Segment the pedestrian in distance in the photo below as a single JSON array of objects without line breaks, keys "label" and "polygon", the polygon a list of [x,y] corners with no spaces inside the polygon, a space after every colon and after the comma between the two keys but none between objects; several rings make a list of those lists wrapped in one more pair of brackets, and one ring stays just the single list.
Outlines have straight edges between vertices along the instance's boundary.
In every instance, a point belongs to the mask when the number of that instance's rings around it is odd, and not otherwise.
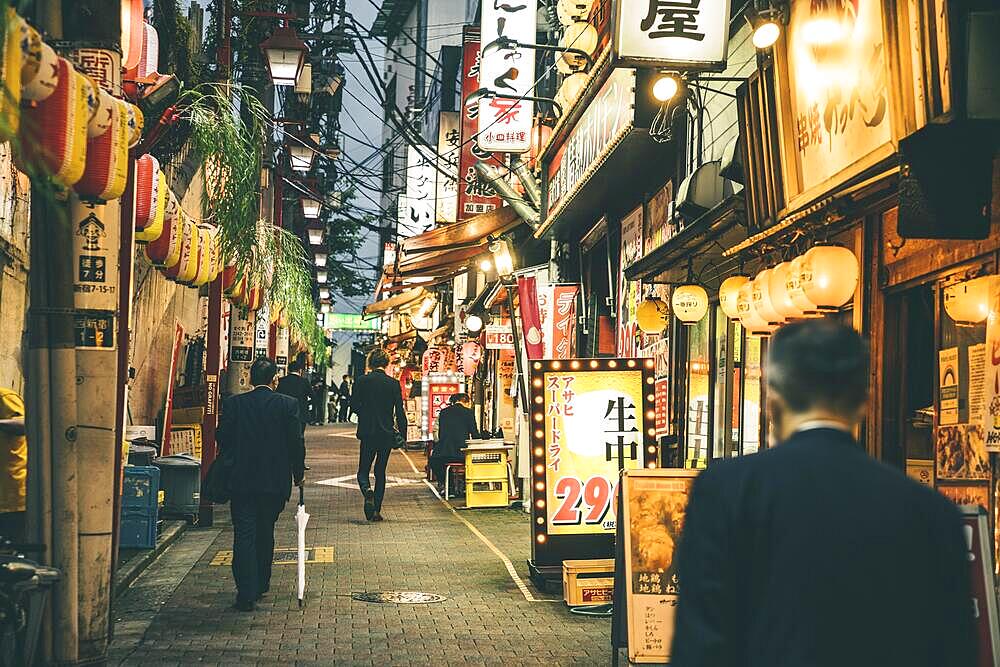
[{"label": "pedestrian in distance", "polygon": [[[364,514],[369,521],[383,521],[381,510],[385,492],[387,464],[398,434],[404,437],[408,426],[399,382],[385,374],[390,359],[384,350],[377,348],[369,353],[367,361],[368,373],[356,382],[351,401],[352,409],[358,416],[357,436],[361,442],[357,478],[360,490],[364,497]],[[375,489],[370,487],[370,475],[374,463]]]},{"label": "pedestrian in distance", "polygon": [[869,353],[865,341],[852,329],[831,320],[809,320],[779,328],[769,343],[766,369],[769,428],[773,447],[757,454],[712,463],[694,482],[678,551],[679,598],[671,659],[673,667],[785,666],[836,667],[972,667],[976,662],[976,640],[966,547],[959,512],[949,500],[868,456],[853,434],[864,414],[869,378]]},{"label": "pedestrian in distance", "polygon": [[350,417],[351,405],[351,395],[350,376],[345,374],[338,389],[339,401],[339,409],[338,422],[348,422]]},{"label": "pedestrian in distance", "polygon": [[462,450],[466,445],[468,438],[480,438],[470,396],[465,393],[457,393],[450,397],[448,406],[441,410],[437,417],[435,425],[435,440],[430,459],[430,463],[436,479],[439,492],[444,493],[445,470],[448,463],[464,463],[464,456]]},{"label": "pedestrian in distance", "polygon": [[301,428],[304,442],[304,434],[312,409],[311,405],[312,401],[313,390],[308,380],[303,375],[305,368],[305,358],[302,354],[289,366],[289,372],[278,381],[275,391],[286,396],[294,398],[298,403]]},{"label": "pedestrian in distance", "polygon": [[274,526],[291,493],[293,479],[297,486],[302,486],[304,477],[304,444],[298,400],[272,390],[277,369],[273,361],[263,357],[255,360],[250,368],[251,391],[229,397],[223,402],[216,438],[224,454],[233,457],[231,512],[234,534],[232,569],[237,589],[235,608],[241,611],[253,611],[256,602],[269,590],[274,548]]}]

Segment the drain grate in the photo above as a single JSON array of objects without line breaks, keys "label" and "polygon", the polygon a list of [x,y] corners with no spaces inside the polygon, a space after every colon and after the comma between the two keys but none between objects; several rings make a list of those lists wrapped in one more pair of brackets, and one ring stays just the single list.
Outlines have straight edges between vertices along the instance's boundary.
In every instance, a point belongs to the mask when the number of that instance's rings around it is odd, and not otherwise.
[{"label": "drain grate", "polygon": [[365,592],[352,593],[352,599],[359,601],[373,603],[418,604],[440,603],[448,599],[441,595],[423,592],[409,591],[369,591]]}]

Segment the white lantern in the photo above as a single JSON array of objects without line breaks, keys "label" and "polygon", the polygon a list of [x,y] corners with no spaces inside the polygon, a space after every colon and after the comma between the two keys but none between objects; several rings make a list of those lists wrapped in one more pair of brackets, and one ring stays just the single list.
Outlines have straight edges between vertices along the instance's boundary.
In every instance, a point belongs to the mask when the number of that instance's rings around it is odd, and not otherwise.
[{"label": "white lantern", "polygon": [[321,300],[326,300],[330,298],[330,289],[326,287],[320,287],[319,290],[319,296]]},{"label": "white lantern", "polygon": [[753,281],[748,281],[739,289],[737,303],[740,323],[746,329],[748,334],[754,336],[759,336],[771,334],[772,328],[767,321],[758,314],[754,307],[752,295],[753,287]]},{"label": "white lantern", "polygon": [[822,311],[831,312],[835,311],[852,299],[858,286],[859,269],[858,260],[851,250],[842,246],[820,245],[812,248],[803,256],[800,269],[800,278],[804,295]]},{"label": "white lantern", "polygon": [[301,203],[304,217],[308,219],[315,219],[319,217],[321,209],[321,201],[309,197],[301,197]]},{"label": "white lantern", "polygon": [[565,101],[566,107],[571,107],[580,96],[586,86],[588,79],[587,75],[581,72],[577,72],[565,78],[560,87],[561,96]]},{"label": "white lantern", "polygon": [[493,255],[493,263],[498,275],[503,278],[507,278],[513,275],[514,271],[514,263],[512,254],[510,250],[510,244],[505,240],[499,240],[489,244],[489,249]]},{"label": "white lantern", "polygon": [[781,262],[770,270],[768,278],[769,294],[771,302],[775,310],[786,320],[796,319],[803,316],[802,310],[796,306],[789,295],[787,283],[790,262]]},{"label": "white lantern", "polygon": [[739,291],[741,287],[749,282],[749,277],[740,275],[727,278],[721,283],[719,291],[720,307],[725,315],[731,319],[739,319],[739,314],[737,307],[737,300]]},{"label": "white lantern", "polygon": [[[566,27],[560,43],[560,47],[576,49],[592,55],[598,43],[598,34],[596,28],[590,23],[586,21],[575,21]],[[586,63],[585,59],[576,54],[564,52],[558,52],[555,58],[556,69],[561,73],[566,74],[583,69]]]},{"label": "white lantern", "polygon": [[307,230],[310,245],[321,245],[323,242],[323,237],[324,231],[322,227],[308,227]]},{"label": "white lantern", "polygon": [[706,315],[708,308],[708,295],[704,288],[698,285],[681,285],[674,290],[671,300],[672,310],[679,320],[686,325],[692,325],[698,322]]},{"label": "white lantern", "polygon": [[316,275],[316,279],[317,283],[321,284],[325,284],[327,281],[328,275],[326,271],[317,271]]},{"label": "white lantern", "polygon": [[558,20],[565,26],[570,26],[574,22],[588,18],[590,4],[584,0],[557,0],[556,7]]},{"label": "white lantern", "polygon": [[326,266],[328,257],[327,253],[323,252],[314,252],[314,262],[316,267],[322,268]]},{"label": "white lantern", "polygon": [[989,295],[992,276],[984,276],[944,287],[944,308],[949,317],[960,326],[972,326],[982,322],[989,316]]},{"label": "white lantern", "polygon": [[821,316],[816,304],[811,301],[804,293],[801,277],[801,267],[804,256],[799,256],[791,261],[787,270],[786,287],[788,295],[795,307],[801,311],[803,317],[809,318]]},{"label": "white lantern", "polygon": [[758,273],[752,283],[751,294],[754,310],[771,325],[779,325],[784,323],[784,318],[781,314],[774,306],[770,295],[769,282],[771,271],[770,269],[765,269]]},{"label": "white lantern", "polygon": [[294,29],[286,25],[276,28],[273,34],[260,45],[265,55],[272,82],[275,86],[294,86],[302,70],[308,48],[297,35]]}]

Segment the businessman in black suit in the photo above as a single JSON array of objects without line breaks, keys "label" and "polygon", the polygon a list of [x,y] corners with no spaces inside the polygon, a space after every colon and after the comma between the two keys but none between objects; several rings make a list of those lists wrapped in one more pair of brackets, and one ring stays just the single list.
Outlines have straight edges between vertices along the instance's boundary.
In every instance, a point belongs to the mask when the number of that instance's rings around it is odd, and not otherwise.
[{"label": "businessman in black suit", "polygon": [[256,601],[268,591],[274,550],[274,526],[291,493],[293,478],[296,485],[302,486],[304,471],[304,447],[297,400],[272,391],[277,366],[270,359],[258,358],[251,366],[250,375],[253,391],[227,397],[223,403],[216,438],[225,455],[235,457],[232,479],[231,515],[234,532],[232,569],[237,589],[236,608],[242,611],[253,611]]},{"label": "businessman in black suit", "polygon": [[770,341],[766,370],[770,427],[775,446],[758,454],[711,464],[695,481],[678,552],[679,598],[671,660],[672,667],[784,666],[793,667],[972,667],[976,655],[968,561],[958,509],[942,496],[869,457],[852,436],[868,397],[868,346],[854,330],[831,321],[812,320],[779,328]]},{"label": "businessman in black suit", "polygon": [[[367,361],[369,372],[356,382],[351,400],[352,409],[358,416],[357,436],[361,442],[357,478],[360,489],[364,497],[364,512],[368,521],[383,521],[381,509],[385,491],[387,463],[395,440],[396,431],[405,437],[407,430],[407,421],[399,382],[386,374],[385,370],[389,362],[388,356],[384,350],[377,348],[369,354]],[[374,462],[375,488],[372,492],[369,477]]]}]

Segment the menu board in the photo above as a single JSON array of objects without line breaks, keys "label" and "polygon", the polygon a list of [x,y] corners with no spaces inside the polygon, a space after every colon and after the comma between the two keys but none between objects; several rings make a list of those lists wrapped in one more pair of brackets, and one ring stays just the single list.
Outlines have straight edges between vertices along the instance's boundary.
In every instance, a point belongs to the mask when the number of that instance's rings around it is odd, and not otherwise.
[{"label": "menu board", "polygon": [[688,501],[697,470],[683,469],[640,469],[625,471],[623,477],[624,579],[618,579],[624,583],[625,592],[615,591],[615,599],[626,598],[628,658],[633,663],[669,663],[679,589],[683,582],[678,581],[676,554],[684,523]]}]

